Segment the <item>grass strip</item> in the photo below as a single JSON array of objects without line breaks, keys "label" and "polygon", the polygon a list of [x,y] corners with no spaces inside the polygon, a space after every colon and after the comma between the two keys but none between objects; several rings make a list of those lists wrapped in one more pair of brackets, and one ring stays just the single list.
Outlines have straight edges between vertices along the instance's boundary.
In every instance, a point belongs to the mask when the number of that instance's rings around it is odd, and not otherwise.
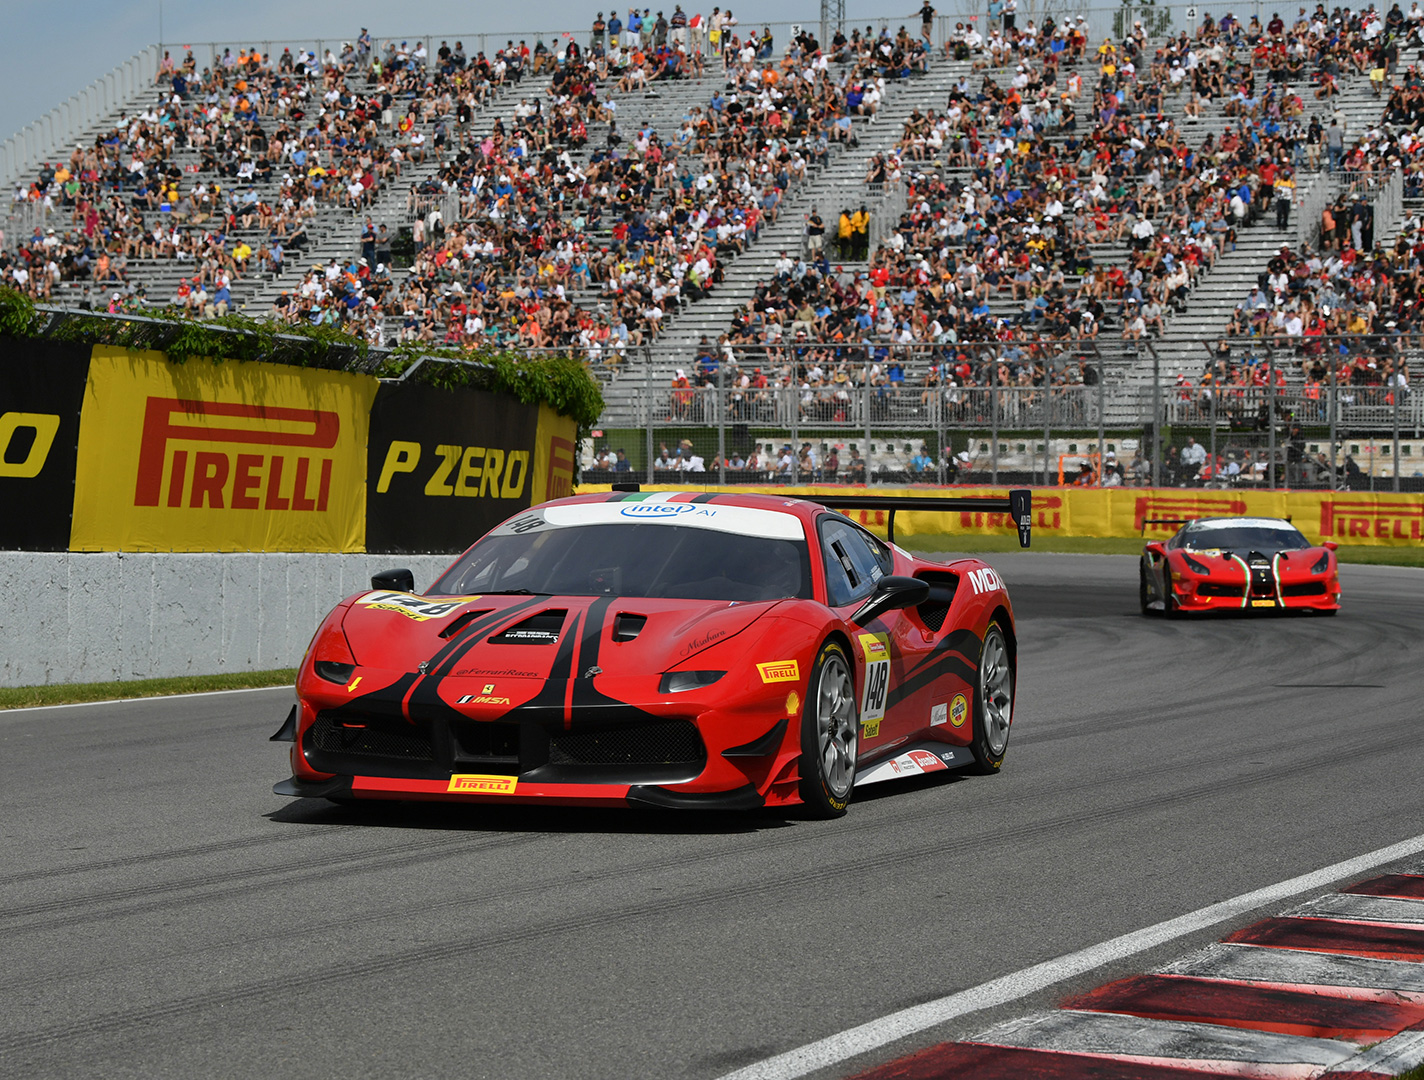
[{"label": "grass strip", "polygon": [[139,680],[0,688],[0,709],[8,709],[151,697],[239,689],[270,687],[293,684],[296,676],[295,668],[267,671],[245,672]]},{"label": "grass strip", "polygon": [[[901,545],[908,550],[938,553],[948,552],[974,554],[985,553],[1016,553],[1021,552],[1016,535],[961,534],[957,535],[922,535],[908,534],[898,538]],[[1052,537],[1035,534],[1030,552],[1097,554],[1142,554],[1144,540],[1135,538]],[[1383,546],[1343,545],[1336,551],[1339,562],[1422,567],[1424,563],[1424,545],[1389,547]]]}]

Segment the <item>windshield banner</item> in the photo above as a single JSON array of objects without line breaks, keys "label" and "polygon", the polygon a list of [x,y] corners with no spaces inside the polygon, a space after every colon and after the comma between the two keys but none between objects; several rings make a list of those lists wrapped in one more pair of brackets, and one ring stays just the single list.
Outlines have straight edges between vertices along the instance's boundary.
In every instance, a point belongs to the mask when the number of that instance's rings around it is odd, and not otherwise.
[{"label": "windshield banner", "polygon": [[[1119,488],[1105,489],[1067,487],[1033,489],[1033,527],[1036,546],[1045,536],[1168,539],[1181,527],[1171,520],[1234,516],[1288,519],[1313,543],[1329,540],[1352,545],[1419,545],[1424,538],[1424,495],[1410,493]],[[1013,533],[1014,525],[1007,514],[899,510],[895,520],[897,542],[912,548],[914,535]],[[1003,497],[1008,485],[998,488],[967,487],[849,488],[842,486],[794,487],[643,487],[644,492],[687,490],[745,493],[762,492],[788,496],[844,495],[851,491],[890,496]],[[847,514],[879,535],[886,536],[887,512],[880,510],[851,510]],[[611,490],[607,485],[583,485],[580,493]]]}]

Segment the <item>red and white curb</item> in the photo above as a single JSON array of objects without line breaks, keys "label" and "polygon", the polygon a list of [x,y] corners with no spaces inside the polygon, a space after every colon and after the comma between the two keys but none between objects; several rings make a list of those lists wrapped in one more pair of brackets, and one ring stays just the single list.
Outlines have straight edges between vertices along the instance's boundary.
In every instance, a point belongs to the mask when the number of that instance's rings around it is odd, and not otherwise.
[{"label": "red and white curb", "polygon": [[1230,934],[1223,941],[1146,974],[1122,979],[1065,1001],[1059,1009],[1004,1022],[965,1041],[938,1045],[858,1075],[857,1080],[1088,1080],[1166,1080],[1208,1076],[1245,1077],[1266,1080],[1380,1080],[1424,1063],[1424,866],[1376,878],[1315,899]]}]

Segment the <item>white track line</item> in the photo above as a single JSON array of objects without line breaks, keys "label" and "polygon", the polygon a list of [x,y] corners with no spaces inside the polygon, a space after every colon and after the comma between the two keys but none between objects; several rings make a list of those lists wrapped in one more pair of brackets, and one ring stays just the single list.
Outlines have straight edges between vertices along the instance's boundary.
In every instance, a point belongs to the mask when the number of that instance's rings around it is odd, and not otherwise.
[{"label": "white track line", "polygon": [[724,1075],[723,1080],[792,1080],[838,1064],[959,1017],[1018,1000],[1053,985],[1171,941],[1244,915],[1268,904],[1278,902],[1399,859],[1424,852],[1424,834],[1192,912],[983,983],[979,986],[899,1011]]},{"label": "white track line", "polygon": [[37,711],[80,708],[96,706],[172,700],[176,699],[270,691],[293,691],[292,684],[280,684],[275,686],[240,688],[225,690],[176,694],[158,694],[98,701],[0,709],[0,721],[12,715]]}]

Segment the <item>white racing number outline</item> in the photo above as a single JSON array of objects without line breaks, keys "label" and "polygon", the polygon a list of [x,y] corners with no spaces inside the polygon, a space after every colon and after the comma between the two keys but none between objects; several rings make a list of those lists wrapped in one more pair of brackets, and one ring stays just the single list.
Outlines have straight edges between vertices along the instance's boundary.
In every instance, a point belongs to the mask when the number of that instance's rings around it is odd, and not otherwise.
[{"label": "white racing number outline", "polygon": [[887,634],[859,634],[859,640],[865,656],[865,674],[860,717],[862,723],[874,725],[884,718],[887,706],[890,677],[890,657],[889,638]]}]

